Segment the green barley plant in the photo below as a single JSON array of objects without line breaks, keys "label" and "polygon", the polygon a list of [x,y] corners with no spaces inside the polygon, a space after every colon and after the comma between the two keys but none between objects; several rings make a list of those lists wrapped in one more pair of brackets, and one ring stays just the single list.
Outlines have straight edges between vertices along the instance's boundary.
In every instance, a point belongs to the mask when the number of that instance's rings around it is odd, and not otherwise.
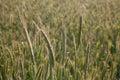
[{"label": "green barley plant", "polygon": [[120,78],[120,20],[120,7],[119,9],[120,1],[118,0],[78,0],[16,0],[12,1],[8,0],[0,0],[0,80],[119,80]]},{"label": "green barley plant", "polygon": [[22,18],[21,17],[19,14],[21,22],[23,26],[27,39],[30,49],[31,52],[31,56],[34,67],[35,75],[36,73],[36,63],[34,54],[33,47],[29,36],[26,26],[27,28],[27,25],[24,19]]},{"label": "green barley plant", "polygon": [[42,25],[43,25],[41,22],[40,16],[38,19],[40,22],[40,27],[34,22],[34,23],[38,30],[42,32],[43,36],[44,37],[47,44],[50,52],[49,53],[50,67],[50,79],[52,79],[53,75],[54,61],[54,54],[55,54],[53,50],[53,48],[51,44],[50,39],[44,28],[44,26],[41,26]]}]

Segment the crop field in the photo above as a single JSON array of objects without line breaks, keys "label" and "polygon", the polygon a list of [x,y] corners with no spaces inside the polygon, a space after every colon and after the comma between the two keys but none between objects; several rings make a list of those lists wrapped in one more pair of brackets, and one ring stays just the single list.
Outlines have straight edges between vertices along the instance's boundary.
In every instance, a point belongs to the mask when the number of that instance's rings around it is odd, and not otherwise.
[{"label": "crop field", "polygon": [[120,80],[120,0],[0,0],[0,80]]}]

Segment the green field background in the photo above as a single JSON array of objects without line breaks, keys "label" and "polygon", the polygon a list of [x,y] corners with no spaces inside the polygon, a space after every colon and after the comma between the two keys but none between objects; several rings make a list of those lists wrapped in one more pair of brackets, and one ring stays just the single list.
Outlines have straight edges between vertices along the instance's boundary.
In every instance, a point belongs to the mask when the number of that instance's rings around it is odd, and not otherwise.
[{"label": "green field background", "polygon": [[120,78],[120,0],[0,0],[0,80],[119,80]]}]

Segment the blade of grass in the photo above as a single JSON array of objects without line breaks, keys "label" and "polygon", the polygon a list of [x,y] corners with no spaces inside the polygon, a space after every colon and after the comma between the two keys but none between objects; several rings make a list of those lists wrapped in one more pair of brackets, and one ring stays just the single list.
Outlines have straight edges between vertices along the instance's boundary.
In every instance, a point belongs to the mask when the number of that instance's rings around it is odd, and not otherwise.
[{"label": "blade of grass", "polygon": [[42,73],[43,69],[43,65],[40,64],[37,71],[35,78],[35,80],[39,80],[40,77]]}]

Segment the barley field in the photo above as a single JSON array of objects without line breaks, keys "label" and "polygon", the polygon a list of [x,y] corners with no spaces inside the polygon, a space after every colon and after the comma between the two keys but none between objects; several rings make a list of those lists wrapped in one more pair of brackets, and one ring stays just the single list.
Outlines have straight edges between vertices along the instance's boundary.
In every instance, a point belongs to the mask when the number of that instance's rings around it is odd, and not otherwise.
[{"label": "barley field", "polygon": [[0,0],[0,80],[120,80],[120,0]]}]

